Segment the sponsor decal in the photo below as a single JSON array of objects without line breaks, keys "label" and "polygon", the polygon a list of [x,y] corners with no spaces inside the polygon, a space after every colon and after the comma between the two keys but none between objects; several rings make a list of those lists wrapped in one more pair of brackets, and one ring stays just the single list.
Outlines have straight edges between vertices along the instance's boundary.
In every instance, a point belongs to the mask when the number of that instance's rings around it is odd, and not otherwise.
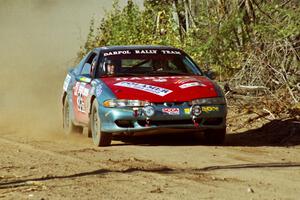
[{"label": "sponsor decal", "polygon": [[[190,77],[186,76],[166,76],[164,77],[122,77],[116,78],[114,79],[118,81],[135,80],[151,80],[164,79],[168,80],[169,79],[185,79]],[[194,79],[193,81],[195,81]]]},{"label": "sponsor decal", "polygon": [[183,84],[189,82],[194,82],[199,81],[195,78],[186,78],[188,79],[183,79],[175,81],[175,84]]},{"label": "sponsor decal", "polygon": [[84,88],[83,93],[82,92],[83,96],[88,96],[89,94],[89,89],[88,88]]},{"label": "sponsor decal", "polygon": [[155,54],[172,55],[181,55],[181,52],[176,50],[167,50],[149,49],[138,49],[134,50],[118,50],[106,52],[102,55],[107,56],[122,55],[139,54]]},{"label": "sponsor decal", "polygon": [[178,108],[163,108],[162,111],[164,113],[166,113],[170,115],[179,115],[180,113],[180,109]]},{"label": "sponsor decal", "polygon": [[157,54],[157,50],[135,50],[135,52],[134,50],[135,54]]},{"label": "sponsor decal", "polygon": [[190,114],[190,108],[185,108],[184,111],[185,114]]},{"label": "sponsor decal", "polygon": [[119,55],[127,55],[132,53],[128,50],[122,50],[120,51],[112,51],[104,53],[104,56],[108,56]]},{"label": "sponsor decal", "polygon": [[74,88],[74,96],[76,96],[77,108],[79,112],[81,112],[85,113],[85,104],[84,100],[89,94],[89,92],[90,90],[84,86],[86,86],[86,83],[78,82],[77,82]]},{"label": "sponsor decal", "polygon": [[72,77],[68,74],[65,79],[64,82],[63,87],[64,91],[67,91],[71,78]]},{"label": "sponsor decal", "polygon": [[156,86],[145,84],[137,83],[135,82],[124,81],[120,82],[113,85],[129,88],[133,88],[134,89],[143,91],[158,95],[159,96],[164,96],[172,92],[173,91],[165,88],[164,88]]},{"label": "sponsor decal", "polygon": [[95,94],[97,97],[101,95],[103,91],[102,89],[102,85],[98,85],[95,89]]},{"label": "sponsor decal", "polygon": [[82,93],[78,93],[77,100],[77,107],[79,112],[81,112],[85,113],[83,96]]},{"label": "sponsor decal", "polygon": [[141,78],[137,77],[131,77],[130,80],[141,80]]},{"label": "sponsor decal", "polygon": [[174,54],[181,55],[181,52],[180,51],[168,50],[161,50],[162,54]]},{"label": "sponsor decal", "polygon": [[217,106],[203,106],[202,109],[202,111],[207,113],[212,112],[216,112],[220,111],[219,107]]},{"label": "sponsor decal", "polygon": [[74,89],[74,96],[78,96],[78,91],[80,84],[80,82],[76,82]]},{"label": "sponsor decal", "polygon": [[79,93],[80,94],[83,96],[88,96],[89,92],[89,89],[85,87],[86,85],[86,83],[80,83],[77,91],[79,97]]},{"label": "sponsor decal", "polygon": [[[201,110],[203,110],[201,111],[207,113],[212,112],[216,112],[220,111],[220,108],[217,106],[202,106]],[[185,108],[184,111],[185,114],[190,114],[190,108]]]},{"label": "sponsor decal", "polygon": [[85,77],[80,77],[79,81],[80,80],[82,82],[91,82],[91,78]]},{"label": "sponsor decal", "polygon": [[206,86],[205,84],[198,82],[192,82],[190,83],[186,83],[179,86],[179,87],[183,89],[191,87],[199,86],[203,86],[201,87]]},{"label": "sponsor decal", "polygon": [[102,83],[97,79],[93,79],[91,82],[92,85],[98,84]]}]

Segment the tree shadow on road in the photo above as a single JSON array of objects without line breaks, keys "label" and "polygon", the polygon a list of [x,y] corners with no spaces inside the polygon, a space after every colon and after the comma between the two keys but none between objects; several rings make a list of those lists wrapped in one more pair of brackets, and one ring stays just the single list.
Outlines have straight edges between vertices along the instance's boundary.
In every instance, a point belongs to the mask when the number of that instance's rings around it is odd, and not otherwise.
[{"label": "tree shadow on road", "polygon": [[[240,132],[236,132],[228,133],[226,137],[226,141],[224,146],[294,146],[300,144],[300,121],[289,119],[287,120],[274,120],[269,122],[258,128],[250,129],[246,131]],[[151,135],[129,136],[114,136],[114,140],[118,140],[124,143],[114,145],[134,145],[157,146],[185,146],[206,145],[202,135],[193,133],[185,132],[178,133],[168,133]]]},{"label": "tree shadow on road", "polygon": [[[67,175],[53,175],[49,176],[32,178],[28,178],[13,180],[0,180],[0,191],[4,189],[8,189],[22,187],[28,187],[36,185],[36,182],[42,182],[54,180],[74,179],[83,177],[96,176],[98,175],[103,176],[107,174],[116,173],[114,174],[120,173],[124,174],[125,173],[133,173],[137,172],[165,174],[187,174],[191,175],[192,174],[196,175],[201,173],[218,170],[238,169],[273,168],[296,168],[300,167],[300,162],[280,162],[278,163],[255,163],[245,164],[223,165],[209,166],[201,168],[173,168],[165,166],[151,168],[151,166],[147,167],[132,166],[125,169],[98,169],[90,171],[75,173]],[[204,175],[209,176],[209,174],[201,174]]]}]

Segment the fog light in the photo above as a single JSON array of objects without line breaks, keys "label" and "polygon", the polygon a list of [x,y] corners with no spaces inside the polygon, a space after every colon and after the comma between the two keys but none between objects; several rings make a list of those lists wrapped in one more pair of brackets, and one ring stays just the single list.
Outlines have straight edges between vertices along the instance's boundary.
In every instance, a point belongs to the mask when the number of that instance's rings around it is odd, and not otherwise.
[{"label": "fog light", "polygon": [[200,105],[193,105],[191,108],[191,115],[196,116],[197,117],[201,115],[202,111],[202,109]]},{"label": "fog light", "polygon": [[150,117],[154,115],[155,111],[155,109],[151,106],[145,106],[143,109],[144,114],[148,117]]}]

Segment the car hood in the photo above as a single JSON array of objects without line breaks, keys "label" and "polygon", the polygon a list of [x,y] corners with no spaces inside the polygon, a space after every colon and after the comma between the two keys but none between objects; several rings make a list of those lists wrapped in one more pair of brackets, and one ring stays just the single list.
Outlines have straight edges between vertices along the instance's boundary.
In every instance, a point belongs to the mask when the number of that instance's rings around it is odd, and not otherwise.
[{"label": "car hood", "polygon": [[182,102],[189,101],[194,99],[216,97],[218,95],[213,82],[209,79],[203,76],[176,76],[148,77],[109,77],[101,78],[102,81],[108,86],[118,99],[124,99],[145,100],[151,102]]}]

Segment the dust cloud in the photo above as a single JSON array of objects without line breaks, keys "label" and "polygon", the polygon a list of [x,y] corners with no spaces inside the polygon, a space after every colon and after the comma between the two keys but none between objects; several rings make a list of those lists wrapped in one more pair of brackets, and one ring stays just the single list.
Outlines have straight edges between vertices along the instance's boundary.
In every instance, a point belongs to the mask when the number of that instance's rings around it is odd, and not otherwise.
[{"label": "dust cloud", "polygon": [[[104,16],[105,10],[109,10],[112,5],[112,1],[102,0],[89,0],[85,1],[77,0],[0,0],[0,95],[0,134],[15,131],[32,134],[61,133],[61,106],[60,97],[64,78],[68,68],[74,65],[77,51],[87,35],[88,28],[91,17],[95,17],[99,19]],[[119,2],[123,5],[127,2],[124,0]],[[142,0],[137,2],[142,5]]]}]

